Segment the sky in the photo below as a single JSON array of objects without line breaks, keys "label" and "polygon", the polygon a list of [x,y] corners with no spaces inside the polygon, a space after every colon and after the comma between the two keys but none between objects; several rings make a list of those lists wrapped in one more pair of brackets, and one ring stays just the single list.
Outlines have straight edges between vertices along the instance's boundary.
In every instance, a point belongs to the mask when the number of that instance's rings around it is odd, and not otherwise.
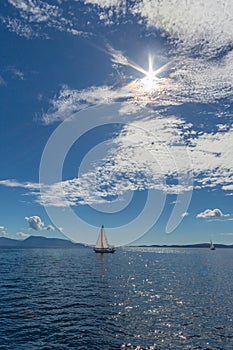
[{"label": "sky", "polygon": [[0,4],[0,40],[1,44],[0,67],[0,158],[1,162],[0,181],[0,236],[23,240],[31,235],[63,238],[94,245],[100,227],[104,223],[109,242],[114,245],[137,244],[184,244],[206,242],[233,244],[233,88],[233,31],[232,22],[233,2],[225,0],[139,0],[135,1],[115,0],[3,0]]}]

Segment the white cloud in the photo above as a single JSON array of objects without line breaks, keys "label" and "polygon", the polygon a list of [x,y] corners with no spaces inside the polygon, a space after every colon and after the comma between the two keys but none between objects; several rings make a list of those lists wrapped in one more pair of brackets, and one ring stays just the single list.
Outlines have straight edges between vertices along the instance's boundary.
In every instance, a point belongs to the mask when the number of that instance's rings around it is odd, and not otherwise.
[{"label": "white cloud", "polygon": [[25,218],[29,225],[29,228],[37,231],[45,229],[44,228],[44,223],[39,216],[33,216],[29,217],[25,217]]},{"label": "white cloud", "polygon": [[229,184],[231,185],[226,185],[222,186],[223,191],[224,190],[228,190],[226,191],[231,190],[233,190],[233,184]]},{"label": "white cloud", "polygon": [[63,10],[63,6],[59,6],[62,4],[52,5],[46,1],[36,0],[8,0],[8,3],[18,12],[18,17],[16,18],[2,15],[0,18],[2,22],[10,31],[14,32],[18,35],[26,37],[28,39],[35,37],[49,38],[48,34],[46,33],[46,29],[50,29],[53,28],[59,31],[65,31],[70,33],[73,35],[82,35],[87,34],[76,28],[77,18],[72,19],[72,17],[75,17],[72,11],[68,11],[64,16]]},{"label": "white cloud", "polygon": [[3,236],[7,235],[7,228],[4,226],[0,226],[0,234]]},{"label": "white cloud", "polygon": [[8,30],[12,32],[17,34],[19,36],[24,37],[28,39],[35,37],[42,37],[47,38],[47,35],[43,34],[43,35],[33,30],[32,26],[17,18],[10,18],[9,16],[5,17],[1,16],[0,17],[1,22],[5,25]]},{"label": "white cloud", "polygon": [[24,182],[20,182],[14,179],[8,179],[4,180],[0,180],[0,185],[2,185],[8,187],[18,187],[27,189],[32,190],[39,190],[41,186],[39,183]]},{"label": "white cloud", "polygon": [[160,30],[168,36],[171,42],[175,44],[182,51],[191,51],[194,47],[209,57],[218,53],[219,48],[223,48],[232,44],[233,34],[232,22],[233,2],[222,0],[218,1],[206,0],[204,2],[200,0],[192,1],[168,0],[140,0],[132,8],[132,13],[142,16],[150,27],[154,27]]},{"label": "white cloud", "polygon": [[58,7],[54,5],[51,5],[44,1],[43,2],[39,0],[35,1],[27,0],[8,0],[8,1],[11,5],[19,10],[22,17],[26,19],[30,22],[39,22],[37,23],[49,21],[54,18],[60,17],[60,11]]},{"label": "white cloud", "polygon": [[110,87],[107,86],[93,87],[82,90],[73,90],[69,89],[65,84],[59,93],[59,95],[54,97],[50,102],[50,107],[47,113],[43,114],[42,119],[45,124],[50,124],[55,122],[62,121],[70,117],[75,113],[82,109],[86,108],[88,106],[93,105],[106,104],[112,102],[117,97],[117,93]]},{"label": "white cloud", "polygon": [[207,187],[214,187],[219,185],[224,186],[232,184],[233,178],[233,158],[231,154],[231,150],[233,146],[233,128],[227,132],[223,132],[211,133],[210,134],[204,133],[201,135],[196,137],[191,141],[191,145],[189,149],[194,171],[196,175],[196,181],[202,188]]},{"label": "white cloud", "polygon": [[188,216],[190,214],[187,212],[183,212],[185,213],[181,213],[183,214],[181,215],[183,218]]},{"label": "white cloud", "polygon": [[21,238],[26,238],[30,236],[28,233],[22,232],[17,232],[16,235]]},{"label": "white cloud", "polygon": [[46,229],[48,231],[54,231],[55,229],[52,225],[48,225]]},{"label": "white cloud", "polygon": [[117,23],[112,19],[113,13],[119,18],[121,16],[125,19],[125,14],[133,14],[138,23],[142,24],[143,22],[151,29],[157,29],[169,40],[173,48],[176,48],[176,52],[183,53],[192,53],[194,49],[208,57],[216,56],[222,48],[223,50],[233,44],[233,33],[232,22],[233,2],[223,0],[217,1],[207,0],[203,1],[199,0],[194,1],[180,0],[139,0],[130,4],[122,0],[86,0],[85,3],[98,6],[100,19],[107,25]]},{"label": "white cloud", "polygon": [[[233,39],[232,18],[233,6],[232,2],[224,0],[215,1],[209,0],[189,0],[138,0],[133,2],[129,2],[125,0],[84,0],[81,5],[84,3],[85,7],[83,11],[79,1],[74,1],[69,3],[69,8],[67,11],[66,1],[57,1],[56,5],[44,0],[8,0],[11,9],[16,10],[21,19],[2,17],[2,20],[9,29],[15,31],[18,35],[23,35],[29,38],[32,35],[39,35],[43,34],[43,25],[48,29],[53,28],[59,31],[67,31],[74,35],[84,34],[82,30],[86,27],[86,23],[95,25],[96,31],[96,14],[104,24],[110,26],[114,26],[121,22],[132,21],[136,24],[140,24],[147,27],[151,30],[157,30],[170,44],[171,50],[177,54],[192,54],[194,51],[200,53],[206,57],[215,57],[220,52],[231,46]],[[76,28],[81,16],[87,16],[82,28]]]},{"label": "white cloud", "polygon": [[97,13],[101,21],[102,21],[107,25],[116,24],[116,19],[113,20],[113,15],[114,15],[119,18],[122,14],[123,16],[126,14],[127,6],[127,1],[125,0],[84,0],[85,5],[86,4],[98,6],[98,11]]},{"label": "white cloud", "polygon": [[25,217],[25,219],[28,223],[29,224],[29,228],[33,230],[39,231],[44,230],[53,231],[56,229],[51,225],[45,226],[44,223],[39,216],[31,216],[29,217]]},{"label": "white cloud", "polygon": [[153,112],[150,118],[136,120],[124,126],[119,134],[110,142],[105,155],[91,164],[80,177],[48,185],[27,182],[21,183],[15,180],[1,180],[0,185],[23,188],[36,198],[35,200],[41,205],[63,207],[97,203],[103,203],[111,196],[117,196],[129,191],[148,189],[158,189],[171,194],[176,194],[192,190],[192,186],[185,180],[194,173],[195,188],[216,188],[220,185],[225,189],[231,189],[233,178],[233,161],[231,153],[233,146],[233,130],[208,134],[191,133],[192,125],[188,124],[183,120],[174,116],[163,117]]},{"label": "white cloud", "polygon": [[15,67],[11,66],[10,68],[9,66],[6,70],[11,72],[14,77],[20,80],[24,80],[25,79],[24,74],[24,73]]},{"label": "white cloud", "polygon": [[199,218],[209,219],[210,218],[217,218],[227,216],[229,216],[229,214],[223,214],[220,209],[217,208],[212,210],[210,209],[206,209],[205,211],[198,214],[197,215],[196,217]]},{"label": "white cloud", "polygon": [[[131,81],[125,85],[120,87],[106,86],[94,86],[81,90],[70,89],[67,85],[62,86],[61,91],[50,100],[50,106],[47,112],[42,115],[42,120],[45,124],[49,124],[67,119],[79,111],[92,105],[109,104],[121,100],[122,105],[121,109],[123,114],[133,113],[147,106],[153,107],[164,106],[174,106],[189,102],[196,103],[215,103],[225,98],[233,101],[233,77],[231,73],[233,70],[233,52],[229,52],[221,61],[211,62],[198,58],[190,58],[178,57],[162,67],[155,81],[148,91],[143,79],[133,79],[131,76]],[[135,71],[140,70],[145,75],[146,71],[133,62],[120,51],[108,46],[108,51],[113,62],[123,66],[134,67]],[[229,126],[218,124],[219,131],[229,131]],[[166,77],[160,75],[165,71]],[[164,57],[166,62],[169,58]]]},{"label": "white cloud", "polygon": [[[103,18],[106,18],[110,8],[122,14],[128,11],[137,16],[142,16],[150,27],[156,28],[167,34],[163,40],[169,40],[173,52],[162,58],[166,62],[173,59],[172,66],[172,71],[167,75],[167,79],[159,79],[158,82],[149,94],[142,89],[141,83],[141,79],[134,80],[122,89],[126,91],[126,97],[130,96],[140,105],[150,104],[157,106],[177,105],[187,102],[209,103],[218,101],[224,98],[233,99],[233,78],[231,73],[233,70],[233,52],[227,49],[233,42],[233,32],[230,13],[233,11],[233,5],[222,0],[217,3],[213,4],[211,0],[203,2],[200,0],[188,3],[184,1],[172,0],[156,1],[144,0],[138,1],[131,7],[124,2],[94,0],[85,2],[98,5],[106,14]],[[139,70],[143,73],[144,69],[140,67],[130,59],[121,51],[108,46],[108,52],[110,55],[112,62],[118,65],[132,67]],[[211,60],[209,59],[215,57],[223,50],[222,58],[217,60]],[[124,8],[124,11],[118,11]]]}]

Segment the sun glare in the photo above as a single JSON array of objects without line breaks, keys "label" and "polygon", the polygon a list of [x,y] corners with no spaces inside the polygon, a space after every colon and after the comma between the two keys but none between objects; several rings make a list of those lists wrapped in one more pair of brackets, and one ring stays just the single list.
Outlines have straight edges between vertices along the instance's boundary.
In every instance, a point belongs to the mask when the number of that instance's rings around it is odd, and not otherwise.
[{"label": "sun glare", "polygon": [[153,101],[157,100],[155,95],[157,91],[157,95],[160,96],[162,95],[158,93],[163,90],[169,82],[168,78],[161,77],[160,74],[171,68],[171,61],[162,66],[154,70],[154,57],[149,54],[148,59],[148,71],[138,65],[132,61],[128,61],[127,66],[131,67],[144,75],[142,78],[133,80],[129,83],[125,87],[129,96],[133,96],[137,99],[142,98],[144,102],[147,101]]},{"label": "sun glare", "polygon": [[141,79],[141,82],[145,90],[149,92],[149,91],[153,90],[158,79],[155,75],[155,72],[153,71],[148,71],[148,72],[145,77]]},{"label": "sun glare", "polygon": [[153,57],[154,56],[150,55],[148,57],[148,70],[149,71],[145,72],[145,77],[141,79],[141,81],[142,85],[147,92],[152,91],[158,79],[156,76],[156,71],[153,70]]}]

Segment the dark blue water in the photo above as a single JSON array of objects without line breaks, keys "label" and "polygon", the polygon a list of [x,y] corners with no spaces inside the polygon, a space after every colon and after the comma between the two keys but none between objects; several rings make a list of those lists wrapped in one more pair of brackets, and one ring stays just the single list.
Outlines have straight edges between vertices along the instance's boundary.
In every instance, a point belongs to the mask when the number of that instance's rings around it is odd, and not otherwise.
[{"label": "dark blue water", "polygon": [[127,348],[170,349],[233,349],[233,250],[221,249],[214,251],[206,249],[154,249],[132,248],[119,250],[114,254],[100,256],[88,248],[71,250],[34,249],[30,250],[0,250],[0,349],[9,350],[53,349],[102,350]]}]

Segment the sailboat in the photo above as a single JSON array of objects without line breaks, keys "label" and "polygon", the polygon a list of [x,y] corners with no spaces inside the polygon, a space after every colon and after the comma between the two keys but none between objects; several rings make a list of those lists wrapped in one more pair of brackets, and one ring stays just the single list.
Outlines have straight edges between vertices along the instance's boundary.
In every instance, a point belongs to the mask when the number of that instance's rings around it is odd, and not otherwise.
[{"label": "sailboat", "polygon": [[211,239],[210,241],[210,250],[215,250],[215,247]]},{"label": "sailboat", "polygon": [[102,225],[98,238],[96,244],[94,248],[94,251],[97,253],[113,253],[115,252],[115,248],[114,247],[110,247],[108,243],[104,228],[104,225]]}]

